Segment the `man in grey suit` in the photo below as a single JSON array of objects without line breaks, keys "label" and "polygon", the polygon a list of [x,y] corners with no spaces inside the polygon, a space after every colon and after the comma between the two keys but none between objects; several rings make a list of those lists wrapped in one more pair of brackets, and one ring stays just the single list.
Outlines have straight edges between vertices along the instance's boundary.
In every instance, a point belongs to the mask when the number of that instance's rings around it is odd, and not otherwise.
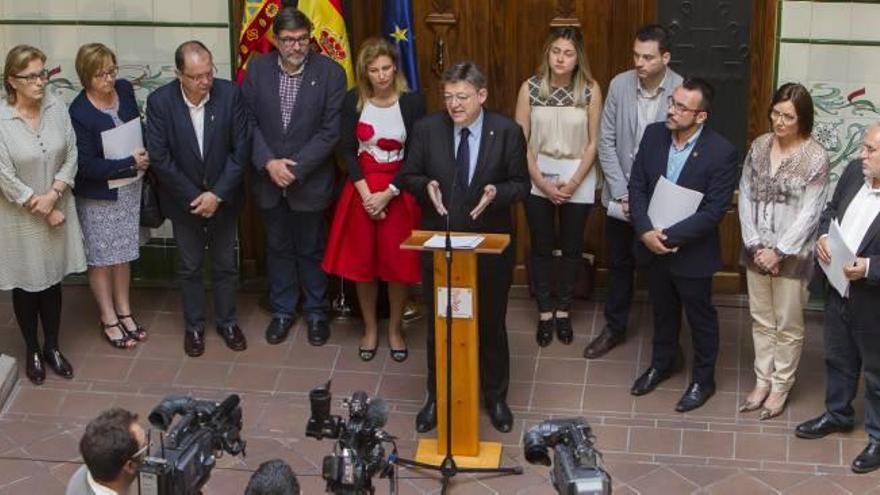
[{"label": "man in grey suit", "polygon": [[250,111],[253,137],[252,162],[256,172],[253,177],[254,198],[264,217],[267,234],[267,255],[270,305],[273,317],[266,330],[266,340],[273,345],[285,340],[294,321],[300,296],[308,330],[308,342],[313,345],[323,345],[329,336],[326,294],[327,276],[321,267],[326,241],[325,211],[332,199],[335,169],[331,154],[339,138],[340,112],[346,89],[345,74],[340,65],[310,49],[311,21],[298,9],[287,7],[279,12],[273,22],[277,50],[250,61],[243,87],[243,97]]},{"label": "man in grey suit", "polygon": [[633,162],[645,129],[650,123],[666,121],[668,100],[674,89],[682,83],[682,77],[667,67],[671,58],[668,33],[658,23],[641,27],[637,32],[633,47],[634,68],[612,78],[603,111],[598,146],[600,164],[605,177],[605,185],[602,191],[602,203],[608,209],[622,211],[627,221],[606,214],[605,239],[609,258],[608,293],[604,311],[606,324],[601,333],[592,340],[584,350],[584,357],[591,359],[600,357],[624,340],[633,294],[635,262],[634,253],[634,231],[629,219],[628,183]]},{"label": "man in grey suit", "polygon": [[123,495],[129,493],[147,453],[149,447],[144,429],[139,425],[137,415],[121,408],[113,408],[103,412],[88,424],[78,446],[85,464],[76,471],[69,481],[66,490],[66,495]]}]

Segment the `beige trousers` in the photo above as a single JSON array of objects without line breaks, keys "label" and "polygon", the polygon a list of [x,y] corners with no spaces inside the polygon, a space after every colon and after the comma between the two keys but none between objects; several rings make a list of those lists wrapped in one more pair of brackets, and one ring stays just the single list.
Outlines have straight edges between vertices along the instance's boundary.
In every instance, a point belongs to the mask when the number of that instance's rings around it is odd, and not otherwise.
[{"label": "beige trousers", "polygon": [[791,388],[801,355],[804,335],[804,325],[803,308],[808,299],[807,282],[798,278],[773,277],[761,274],[751,269],[747,269],[747,279],[750,309],[753,322],[752,332],[755,351],[755,361],[754,365],[758,386],[769,387],[775,392],[785,392]]}]

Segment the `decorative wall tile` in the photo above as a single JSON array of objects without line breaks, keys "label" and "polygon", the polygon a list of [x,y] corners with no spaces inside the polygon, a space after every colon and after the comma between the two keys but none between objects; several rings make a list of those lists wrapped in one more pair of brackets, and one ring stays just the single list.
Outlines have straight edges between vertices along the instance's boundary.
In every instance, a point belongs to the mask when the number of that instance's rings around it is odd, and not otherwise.
[{"label": "decorative wall tile", "polygon": [[805,39],[810,37],[810,29],[812,21],[812,2],[806,1],[791,1],[785,2],[781,18],[780,26],[781,36],[785,38],[801,38]]},{"label": "decorative wall tile", "polygon": [[120,21],[153,21],[155,17],[154,5],[152,1],[136,0],[114,0],[114,19]]},{"label": "decorative wall tile", "polygon": [[115,12],[114,8],[115,0],[76,0],[78,18],[85,20],[109,20],[114,19]]},{"label": "decorative wall tile", "polygon": [[[155,0],[155,12],[154,21],[159,22],[189,22],[194,20],[200,22],[209,22],[209,20],[200,15],[194,16],[190,0]],[[225,2],[213,0],[212,3],[220,4],[224,4]]]},{"label": "decorative wall tile", "polygon": [[779,84],[786,82],[797,82],[806,80],[809,66],[810,52],[810,45],[798,43],[780,43],[779,49],[778,72],[780,77]]},{"label": "decorative wall tile", "polygon": [[850,3],[840,2],[829,3],[819,2],[812,2],[813,10],[811,28],[811,37],[815,39],[849,39],[850,35],[850,28],[852,12],[852,6]]},{"label": "decorative wall tile", "polygon": [[191,10],[195,18],[202,22],[228,22],[229,18],[229,3],[225,1],[209,0],[191,0]]},{"label": "decorative wall tile", "polygon": [[880,4],[876,3],[853,3],[852,8],[851,37],[854,39],[874,41],[880,41],[880,29],[878,29],[878,20],[880,20]]}]

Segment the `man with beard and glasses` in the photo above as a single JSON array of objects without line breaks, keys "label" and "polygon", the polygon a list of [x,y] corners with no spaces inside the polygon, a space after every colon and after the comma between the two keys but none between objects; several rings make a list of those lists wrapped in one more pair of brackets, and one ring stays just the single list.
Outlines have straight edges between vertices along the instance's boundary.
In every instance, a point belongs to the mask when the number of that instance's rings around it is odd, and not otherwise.
[{"label": "man with beard and glasses", "polygon": [[272,21],[277,50],[250,62],[243,86],[243,95],[250,112],[252,128],[252,162],[256,172],[253,178],[254,197],[266,223],[269,296],[272,318],[266,330],[266,339],[271,345],[285,341],[294,322],[300,299],[307,326],[309,344],[321,346],[329,339],[328,306],[325,297],[328,279],[321,267],[327,237],[325,211],[332,201],[335,169],[332,153],[340,135],[340,112],[346,89],[345,73],[339,64],[312,51],[310,47],[312,24],[306,15],[292,7],[284,7]]},{"label": "man with beard and glasses", "polygon": [[[715,392],[714,369],[719,347],[718,316],[711,300],[713,274],[722,268],[718,227],[730,205],[738,177],[737,151],[724,137],[703,125],[709,114],[713,90],[707,81],[696,78],[684,80],[668,99],[667,121],[646,126],[633,167],[629,185],[630,210],[635,232],[641,242],[636,247],[636,260],[647,268],[654,323],[652,358],[650,366],[634,383],[630,393],[638,396],[651,392],[674,372],[681,360],[678,342],[683,306],[692,334],[694,360],[691,383],[674,409],[684,412],[700,407]],[[680,186],[705,194],[696,212],[678,223],[663,229],[655,227],[648,215],[648,207],[656,185],[661,176]]]}]

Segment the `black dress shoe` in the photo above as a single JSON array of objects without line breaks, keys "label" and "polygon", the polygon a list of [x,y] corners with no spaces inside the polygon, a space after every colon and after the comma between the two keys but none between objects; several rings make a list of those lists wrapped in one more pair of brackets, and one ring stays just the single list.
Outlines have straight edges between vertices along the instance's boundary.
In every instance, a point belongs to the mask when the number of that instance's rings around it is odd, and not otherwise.
[{"label": "black dress shoe", "polygon": [[566,345],[570,344],[573,340],[573,329],[570,317],[566,316],[567,317],[561,317],[555,318],[556,333],[559,341]]},{"label": "black dress shoe", "polygon": [[870,472],[880,468],[880,442],[870,441],[860,454],[852,461],[851,468],[853,472],[861,474]]},{"label": "black dress shoe", "polygon": [[274,317],[270,322],[266,329],[265,334],[267,342],[273,345],[279,344],[287,338],[290,330],[294,323],[294,318],[288,318]]},{"label": "black dress shoe", "polygon": [[325,320],[309,320],[307,327],[308,340],[311,345],[316,346],[323,346],[328,340],[330,331],[328,322]]},{"label": "black dress shoe", "polygon": [[44,349],[43,358],[46,364],[58,375],[67,379],[72,379],[74,375],[72,366],[59,350],[55,349]]},{"label": "black dress shoe", "polygon": [[832,433],[842,432],[843,433],[853,430],[853,425],[846,425],[835,421],[828,413],[824,413],[818,417],[806,421],[798,425],[795,432],[796,436],[803,439],[817,439],[822,438]]},{"label": "black dress shoe", "polygon": [[30,381],[36,385],[42,385],[45,379],[45,368],[41,356],[39,352],[32,352],[28,354],[26,362],[26,375]]},{"label": "black dress shoe", "polygon": [[624,334],[620,334],[613,332],[607,324],[598,336],[591,341],[584,350],[583,356],[588,359],[595,359],[601,357],[625,340]]},{"label": "black dress shoe", "polygon": [[203,329],[195,330],[187,329],[185,333],[184,348],[186,354],[191,357],[199,357],[205,352],[205,338]]},{"label": "black dress shoe", "polygon": [[417,415],[416,418],[416,430],[420,433],[425,433],[435,429],[437,422],[437,406],[435,398],[429,398]]},{"label": "black dress shoe", "polygon": [[492,424],[499,432],[506,433],[511,431],[513,423],[513,415],[507,404],[503,400],[488,404],[488,413]]},{"label": "black dress shoe", "polygon": [[636,380],[631,389],[631,395],[638,396],[644,395],[653,391],[656,387],[670,376],[670,373],[666,371],[662,371],[656,368],[650,367],[640,376]]},{"label": "black dress shoe", "polygon": [[244,351],[247,347],[247,341],[240,327],[236,324],[229,324],[231,325],[217,326],[217,332],[223,339],[228,348],[234,351]]},{"label": "black dress shoe", "polygon": [[700,407],[715,393],[715,386],[708,386],[697,383],[691,383],[675,407],[676,412],[687,412]]},{"label": "black dress shoe", "polygon": [[553,318],[545,320],[539,320],[538,322],[536,334],[536,341],[540,347],[547,347],[552,341],[555,329],[555,322]]}]

